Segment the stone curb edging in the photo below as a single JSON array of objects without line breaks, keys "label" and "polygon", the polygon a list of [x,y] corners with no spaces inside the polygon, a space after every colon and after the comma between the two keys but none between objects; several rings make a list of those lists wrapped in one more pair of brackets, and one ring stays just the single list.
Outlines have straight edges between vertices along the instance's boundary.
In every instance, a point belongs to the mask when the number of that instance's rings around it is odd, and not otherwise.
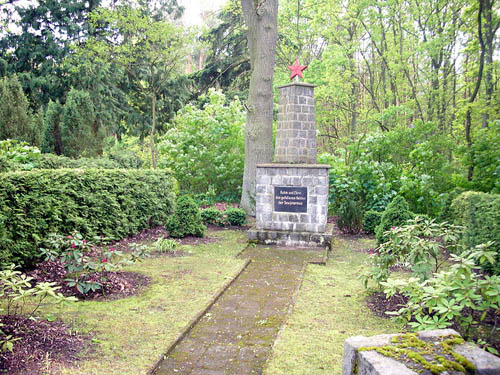
[{"label": "stone curb edging", "polygon": [[[173,350],[177,345],[191,330],[217,301],[224,293],[238,278],[246,269],[251,262],[251,259],[248,259],[240,268],[235,276],[229,280],[226,281],[213,296],[207,304],[185,327],[178,335],[177,337],[164,354],[162,354],[152,368],[147,373],[147,375],[153,375],[158,368],[160,364]],[[242,251],[237,254],[238,256]],[[245,248],[243,251],[247,249]]]},{"label": "stone curb edging", "polygon": [[302,286],[307,266],[311,264],[314,265],[321,265],[326,266],[328,256],[328,252],[329,248],[325,247],[322,261],[305,261],[302,268],[301,273],[299,277],[299,282],[292,296],[290,304],[288,309],[286,313],[286,317],[273,343],[271,350],[271,354],[269,358],[267,358],[262,372],[263,374],[267,370],[268,364],[274,353],[275,346],[280,339],[282,334],[284,331],[286,326],[295,306],[295,302],[298,295]]}]

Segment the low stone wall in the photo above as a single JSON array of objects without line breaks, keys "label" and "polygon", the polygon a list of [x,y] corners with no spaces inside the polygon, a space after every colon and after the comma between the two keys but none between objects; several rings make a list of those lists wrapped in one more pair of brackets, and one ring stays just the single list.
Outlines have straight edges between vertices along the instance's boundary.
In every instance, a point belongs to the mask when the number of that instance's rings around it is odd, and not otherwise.
[{"label": "low stone wall", "polygon": [[[256,187],[256,229],[320,233],[325,233],[327,221],[328,199],[329,165],[311,164],[257,164]],[[275,209],[275,188],[290,187],[305,188],[307,199],[305,208],[307,208],[305,212],[280,212]]]},{"label": "low stone wall", "polygon": [[[464,342],[456,331],[449,329],[426,331],[418,332],[414,337],[403,334],[390,334],[367,337],[362,336],[350,337],[345,341],[344,348],[342,375],[412,375],[436,373],[444,361],[449,364],[455,363],[455,368],[442,371],[442,375],[462,374],[491,375],[500,374],[500,358],[481,349],[474,345]],[[412,358],[406,358],[404,362],[397,360],[391,350],[384,350],[393,347],[408,350]],[[457,364],[463,367],[472,366],[474,370],[459,371]],[[415,349],[406,341],[411,339],[416,345]],[[425,345],[425,349],[419,351],[418,345]],[[425,366],[433,366],[434,372],[425,368]],[[417,360],[422,357],[425,365]],[[452,345],[445,343],[455,341]],[[386,352],[386,356],[378,351]],[[448,345],[451,349],[446,352]]]}]

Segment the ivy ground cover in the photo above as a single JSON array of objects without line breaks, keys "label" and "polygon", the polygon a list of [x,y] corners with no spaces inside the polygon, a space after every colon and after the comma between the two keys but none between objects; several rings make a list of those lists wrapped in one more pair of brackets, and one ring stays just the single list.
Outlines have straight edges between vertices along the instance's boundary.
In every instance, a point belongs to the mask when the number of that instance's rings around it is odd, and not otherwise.
[{"label": "ivy ground cover", "polygon": [[75,363],[50,363],[45,374],[99,375],[146,374],[187,324],[199,311],[203,309],[220,287],[237,273],[244,262],[233,257],[246,246],[246,233],[238,231],[218,231],[207,233],[211,237],[216,237],[218,241],[192,246],[182,246],[179,250],[191,252],[188,256],[176,257],[158,256],[146,259],[142,262],[126,268],[123,270],[141,273],[150,279],[150,284],[134,296],[110,301],[84,301],[75,303],[60,310],[54,307],[46,307],[41,310],[41,315],[59,318],[68,324],[72,330],[91,338],[85,350],[79,354],[80,360]]}]

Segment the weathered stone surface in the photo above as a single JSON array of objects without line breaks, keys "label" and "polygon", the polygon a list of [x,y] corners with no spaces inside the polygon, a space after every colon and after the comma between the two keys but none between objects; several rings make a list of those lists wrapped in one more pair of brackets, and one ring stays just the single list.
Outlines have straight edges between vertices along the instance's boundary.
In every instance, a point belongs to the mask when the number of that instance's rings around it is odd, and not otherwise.
[{"label": "weathered stone surface", "polygon": [[310,231],[304,231],[301,229],[311,224],[289,223],[275,223],[276,229],[267,229],[251,228],[248,232],[248,239],[251,241],[256,241],[262,244],[271,245],[275,245],[293,247],[328,247],[330,246],[333,233],[333,225],[329,225],[323,233],[314,233]]},{"label": "weathered stone surface", "polygon": [[274,161],[276,162],[297,163],[316,163],[317,159],[315,113],[314,90],[314,86],[306,83],[292,83],[288,85],[280,87],[280,100]]},{"label": "weathered stone surface", "polygon": [[351,337],[347,339],[344,343],[344,350],[342,368],[342,375],[350,375],[352,374],[358,359],[358,349],[362,347],[373,346],[382,346],[390,344],[392,337],[397,336],[392,334],[388,334],[384,335],[380,335],[371,337],[357,336]]},{"label": "weathered stone surface", "polygon": [[[326,227],[328,198],[328,177],[329,165],[289,164],[258,164],[257,168],[256,181],[256,227],[260,230],[293,229],[295,223],[314,224],[314,226],[300,226],[299,231],[324,232]],[[276,210],[275,203],[275,187],[299,187],[307,189],[307,208],[306,212],[298,210],[294,212],[289,212],[285,215],[275,215]]]},{"label": "weathered stone surface", "polygon": [[384,356],[374,351],[365,351],[359,353],[358,366],[358,375],[418,375],[417,373],[409,369],[404,365],[392,358]]},{"label": "weathered stone surface", "polygon": [[475,365],[476,370],[475,371],[476,375],[500,375],[500,358],[477,347],[477,346],[467,343],[466,344],[460,345],[455,346],[453,350],[458,354],[463,356]]},{"label": "weathered stone surface", "polygon": [[[417,374],[402,363],[392,358],[384,356],[376,351],[358,351],[363,347],[380,347],[390,345],[392,338],[402,334],[388,334],[369,337],[359,336],[348,338],[344,344],[344,350],[342,371],[342,375],[413,375]],[[457,345],[452,348],[454,352],[463,356],[475,366],[475,374],[480,375],[500,375],[500,358],[499,358],[471,344],[467,343],[461,345]],[[441,338],[453,335],[459,336],[457,331],[450,329],[417,332],[418,336],[421,340],[437,343]]]}]

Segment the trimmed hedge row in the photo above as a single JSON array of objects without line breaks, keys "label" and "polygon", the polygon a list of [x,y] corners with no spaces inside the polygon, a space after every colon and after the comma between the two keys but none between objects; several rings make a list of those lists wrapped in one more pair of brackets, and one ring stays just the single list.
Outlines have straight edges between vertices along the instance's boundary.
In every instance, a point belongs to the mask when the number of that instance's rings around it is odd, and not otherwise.
[{"label": "trimmed hedge row", "polygon": [[451,207],[455,224],[465,227],[465,232],[463,238],[464,243],[468,247],[473,247],[479,244],[494,241],[493,249],[497,251],[497,262],[494,268],[487,271],[496,274],[500,274],[500,195],[469,191],[461,194],[453,200]]},{"label": "trimmed hedge row", "polygon": [[84,170],[60,169],[58,170],[36,170],[24,172],[12,172],[0,174],[0,265],[14,262],[27,268],[35,263],[39,254],[39,248],[50,233],[68,234],[75,230],[89,237],[100,235],[112,238],[121,238],[149,227],[164,224],[168,216],[172,213],[177,192],[177,183],[168,170],[114,170],[92,169]]}]

